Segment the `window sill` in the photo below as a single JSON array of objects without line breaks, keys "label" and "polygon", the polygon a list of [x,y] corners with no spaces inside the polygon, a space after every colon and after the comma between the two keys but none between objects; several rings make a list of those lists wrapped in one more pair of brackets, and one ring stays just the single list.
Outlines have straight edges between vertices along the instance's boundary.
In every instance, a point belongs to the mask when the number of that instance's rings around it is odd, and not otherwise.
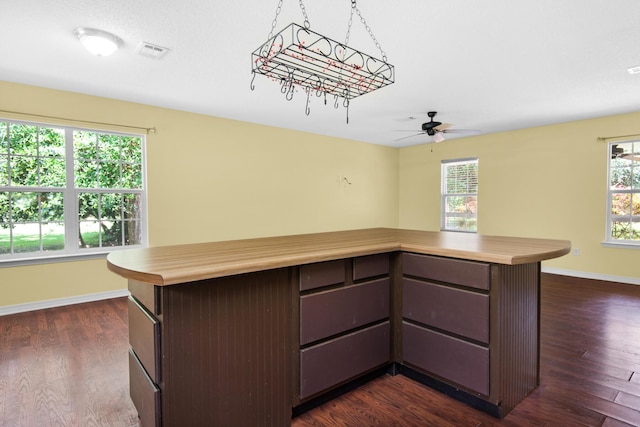
[{"label": "window sill", "polygon": [[477,231],[468,230],[464,230],[448,229],[441,228],[440,231],[443,232],[463,233],[472,234],[477,234]]},{"label": "window sill", "polygon": [[640,249],[640,242],[636,243],[618,242],[603,242],[602,241],[601,246],[607,248],[629,249]]},{"label": "window sill", "polygon": [[144,247],[139,245],[120,248],[111,248],[107,250],[92,251],[86,253],[62,254],[56,255],[38,256],[19,258],[8,259],[4,260],[0,259],[0,268],[1,268],[36,265],[55,263],[59,263],[90,260],[97,259],[106,259],[107,255],[111,252],[119,250],[123,250]]}]

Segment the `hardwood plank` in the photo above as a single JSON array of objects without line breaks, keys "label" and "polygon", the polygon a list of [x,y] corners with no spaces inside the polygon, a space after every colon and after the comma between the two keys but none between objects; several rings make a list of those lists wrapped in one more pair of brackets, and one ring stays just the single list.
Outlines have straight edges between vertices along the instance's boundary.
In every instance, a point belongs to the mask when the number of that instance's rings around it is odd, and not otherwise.
[{"label": "hardwood plank", "polygon": [[577,404],[579,402],[561,398],[565,395],[570,396],[573,390],[558,390],[543,384],[535,390],[503,420],[496,421],[494,425],[501,426],[507,421],[515,424],[509,424],[523,427],[534,426],[586,426],[593,427],[601,425],[605,417],[603,415]]},{"label": "hardwood plank", "polygon": [[619,392],[615,398],[614,402],[628,407],[636,410],[640,409],[640,396],[635,395],[631,395],[623,392]]},{"label": "hardwood plank", "polygon": [[631,370],[636,371],[640,371],[640,353],[636,355],[623,350],[618,350],[613,346],[607,346],[606,344],[601,347],[588,350],[583,356],[586,359],[595,361],[597,363],[605,365],[619,365],[622,363]]},{"label": "hardwood plank", "polygon": [[543,369],[547,368],[566,369],[570,371],[575,371],[582,372],[581,376],[589,375],[591,372],[604,374],[621,380],[628,381],[631,376],[633,371],[631,369],[620,366],[605,365],[596,361],[582,357],[586,351],[575,351],[566,349],[559,346],[553,346],[548,343],[542,343],[542,353],[548,358]]},{"label": "hardwood plank", "polygon": [[602,427],[634,427],[633,425],[616,420],[612,418],[606,418],[605,422],[602,425]]}]

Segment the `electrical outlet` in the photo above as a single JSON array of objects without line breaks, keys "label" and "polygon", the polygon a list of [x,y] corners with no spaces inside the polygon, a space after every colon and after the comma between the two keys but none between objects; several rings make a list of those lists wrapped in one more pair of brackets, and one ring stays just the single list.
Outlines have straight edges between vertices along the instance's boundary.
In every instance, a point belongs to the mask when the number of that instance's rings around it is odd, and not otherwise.
[{"label": "electrical outlet", "polygon": [[573,251],[573,256],[579,256],[580,254],[580,249],[578,248],[574,248]]}]

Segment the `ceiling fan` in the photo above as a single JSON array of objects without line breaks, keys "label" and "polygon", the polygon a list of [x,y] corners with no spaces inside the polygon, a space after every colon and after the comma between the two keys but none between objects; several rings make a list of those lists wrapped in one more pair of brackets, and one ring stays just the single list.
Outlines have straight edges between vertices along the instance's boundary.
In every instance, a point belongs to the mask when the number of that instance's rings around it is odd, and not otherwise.
[{"label": "ceiling fan", "polygon": [[480,132],[475,130],[451,129],[452,124],[439,122],[434,120],[437,113],[436,111],[431,111],[427,113],[430,120],[427,122],[421,124],[421,131],[413,135],[412,135],[394,140],[398,141],[426,134],[432,137],[433,142],[441,142],[445,140],[444,134],[449,133],[470,133],[475,134]]},{"label": "ceiling fan", "polygon": [[624,148],[618,146],[618,144],[613,144],[611,151],[611,158],[614,159],[618,158],[619,159],[633,161],[640,161],[640,153],[625,152]]}]

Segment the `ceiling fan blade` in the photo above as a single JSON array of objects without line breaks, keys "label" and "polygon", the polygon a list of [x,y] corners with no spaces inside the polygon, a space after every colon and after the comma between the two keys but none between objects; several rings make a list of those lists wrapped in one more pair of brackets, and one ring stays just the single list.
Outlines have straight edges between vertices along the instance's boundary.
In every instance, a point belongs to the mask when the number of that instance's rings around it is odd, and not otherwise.
[{"label": "ceiling fan blade", "polygon": [[481,132],[480,130],[462,129],[444,129],[440,131],[444,133],[455,133],[474,134],[480,134]]},{"label": "ceiling fan blade", "polygon": [[453,124],[447,123],[442,123],[435,127],[435,129],[439,131],[443,131],[453,126]]},{"label": "ceiling fan blade", "polygon": [[403,140],[410,138],[412,138],[420,135],[424,135],[427,133],[423,132],[418,133],[413,135],[411,135],[397,139],[393,140],[395,142]]},{"label": "ceiling fan blade", "polygon": [[618,158],[631,161],[640,161],[640,153],[626,153],[618,156]]}]

